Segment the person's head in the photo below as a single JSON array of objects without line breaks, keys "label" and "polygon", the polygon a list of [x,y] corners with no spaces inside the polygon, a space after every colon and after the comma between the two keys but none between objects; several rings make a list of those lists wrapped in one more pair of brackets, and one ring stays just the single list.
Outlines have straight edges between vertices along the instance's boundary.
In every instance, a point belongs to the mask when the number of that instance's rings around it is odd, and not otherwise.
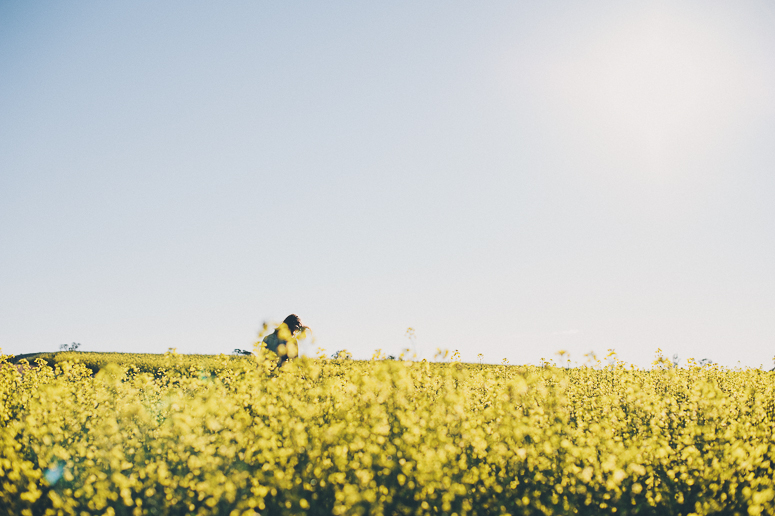
[{"label": "person's head", "polygon": [[283,322],[287,326],[289,331],[294,334],[303,329],[307,329],[307,327],[302,324],[298,316],[294,314],[290,314],[292,315],[287,316]]}]

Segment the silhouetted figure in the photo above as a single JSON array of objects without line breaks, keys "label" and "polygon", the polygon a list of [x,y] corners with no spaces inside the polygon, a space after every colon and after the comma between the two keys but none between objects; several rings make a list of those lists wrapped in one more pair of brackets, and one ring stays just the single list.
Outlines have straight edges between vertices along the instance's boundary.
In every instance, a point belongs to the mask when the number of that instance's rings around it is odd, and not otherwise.
[{"label": "silhouetted figure", "polygon": [[263,340],[267,349],[275,353],[279,358],[279,366],[282,366],[285,361],[298,356],[298,349],[297,336],[301,336],[308,327],[304,326],[297,315],[291,314],[282,322],[272,334],[266,336]]}]

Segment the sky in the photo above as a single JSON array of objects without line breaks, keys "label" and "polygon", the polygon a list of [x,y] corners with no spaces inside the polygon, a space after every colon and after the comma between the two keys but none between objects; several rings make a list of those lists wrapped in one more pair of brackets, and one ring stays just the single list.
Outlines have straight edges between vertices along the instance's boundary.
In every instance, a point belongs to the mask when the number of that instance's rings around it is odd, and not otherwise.
[{"label": "sky", "polygon": [[775,350],[775,5],[768,1],[394,2],[28,2],[0,1],[0,347],[6,355],[56,350],[74,341],[85,351],[222,353],[251,348],[263,324],[296,312],[315,335],[301,349],[308,355],[347,349],[357,358],[370,358],[376,349],[398,356],[405,347],[430,360],[439,350],[459,351],[464,361],[534,365],[565,350],[576,364],[614,349],[622,361],[648,367],[658,348],[668,357],[708,359],[729,367],[772,367]]}]

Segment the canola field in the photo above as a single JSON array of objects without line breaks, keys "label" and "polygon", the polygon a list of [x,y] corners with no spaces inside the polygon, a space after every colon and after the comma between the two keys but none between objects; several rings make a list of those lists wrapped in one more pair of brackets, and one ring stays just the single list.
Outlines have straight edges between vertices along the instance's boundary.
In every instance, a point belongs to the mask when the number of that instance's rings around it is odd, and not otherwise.
[{"label": "canola field", "polygon": [[30,369],[0,358],[0,515],[387,515],[742,515],[775,514],[775,373],[753,369],[733,370],[713,366],[674,368],[665,362],[643,371],[615,362],[606,366],[572,368],[415,362],[297,359],[276,370],[272,362],[254,358],[215,357],[199,364],[174,354],[156,357],[156,368],[103,363],[96,374],[72,353],[65,360],[33,363]]}]

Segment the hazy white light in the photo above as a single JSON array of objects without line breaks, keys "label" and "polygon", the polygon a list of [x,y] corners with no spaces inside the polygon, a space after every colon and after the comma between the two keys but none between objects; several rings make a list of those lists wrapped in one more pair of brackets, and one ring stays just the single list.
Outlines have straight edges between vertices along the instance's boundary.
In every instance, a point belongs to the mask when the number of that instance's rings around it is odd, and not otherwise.
[{"label": "hazy white light", "polygon": [[619,24],[605,23],[591,40],[581,41],[579,48],[568,49],[561,58],[549,64],[550,90],[559,116],[585,134],[585,143],[610,159],[626,161],[630,170],[638,169],[655,174],[673,171],[677,166],[712,151],[736,124],[756,113],[769,96],[764,74],[729,34],[699,15],[661,11],[632,17]]}]

